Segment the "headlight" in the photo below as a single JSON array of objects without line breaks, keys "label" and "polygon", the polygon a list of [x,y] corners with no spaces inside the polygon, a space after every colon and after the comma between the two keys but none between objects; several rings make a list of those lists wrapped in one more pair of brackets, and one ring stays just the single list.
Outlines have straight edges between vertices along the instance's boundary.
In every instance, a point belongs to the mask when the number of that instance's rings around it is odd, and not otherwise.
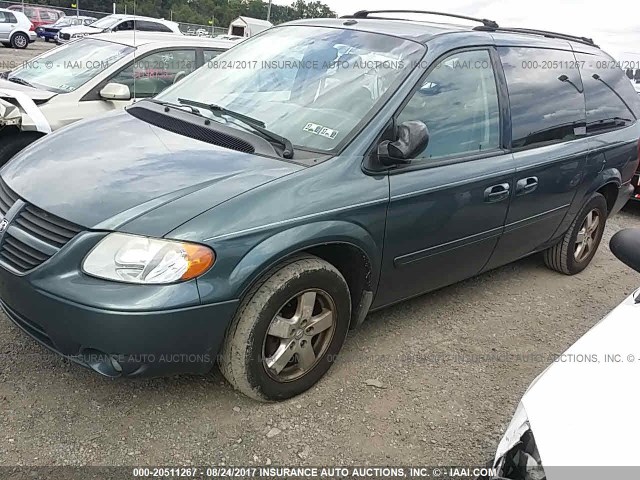
[{"label": "headlight", "polygon": [[118,233],[111,233],[97,244],[84,260],[82,267],[85,273],[97,277],[116,281],[140,284],[163,284],[189,280],[199,276],[208,270],[213,264],[215,260],[214,252],[209,248],[202,245],[177,241],[150,238],[134,235]]},{"label": "headlight", "polygon": [[546,476],[532,430],[524,406],[520,403],[498,447],[494,464],[498,472],[498,478],[516,480],[546,480]]},{"label": "headlight", "polygon": [[71,38],[80,38],[86,36],[86,34],[82,33],[76,33],[71,35]]}]

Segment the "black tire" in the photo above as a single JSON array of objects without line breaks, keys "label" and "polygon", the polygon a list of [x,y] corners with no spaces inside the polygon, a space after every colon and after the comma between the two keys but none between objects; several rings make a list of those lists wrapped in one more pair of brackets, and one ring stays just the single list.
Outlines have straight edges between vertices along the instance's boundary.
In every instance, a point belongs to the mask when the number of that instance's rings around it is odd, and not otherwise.
[{"label": "black tire", "polygon": [[4,42],[2,42],[2,45],[7,48],[9,48],[11,46],[10,43]]},{"label": "black tire", "polygon": [[[262,401],[284,400],[295,396],[309,389],[328,371],[341,348],[347,335],[351,314],[351,303],[348,285],[338,270],[327,262],[311,255],[299,255],[272,269],[245,296],[227,333],[218,362],[222,373],[232,386],[249,397]],[[279,381],[267,372],[265,346],[272,321],[295,296],[315,289],[329,296],[335,309],[331,338],[326,339],[326,349],[322,355],[318,354],[316,363],[300,377],[289,381]]]},{"label": "black tire", "polygon": [[44,37],[44,41],[46,42],[50,42],[50,39],[48,37]]},{"label": "black tire", "polygon": [[[582,271],[588,266],[596,252],[602,238],[608,213],[608,207],[605,197],[599,193],[594,193],[576,217],[560,242],[554,246],[544,251],[544,259],[546,266],[553,270],[569,275],[574,275]],[[599,223],[594,235],[589,251],[585,257],[578,260],[575,255],[578,236],[589,213],[596,211],[599,218]]]},{"label": "black tire", "polygon": [[29,45],[30,41],[29,37],[25,34],[21,32],[17,32],[11,37],[10,42],[12,48],[21,49],[25,49]]},{"label": "black tire", "polygon": [[21,132],[14,135],[9,135],[0,137],[0,166],[4,165],[10,159],[24,148],[40,138],[42,135],[35,132]]}]

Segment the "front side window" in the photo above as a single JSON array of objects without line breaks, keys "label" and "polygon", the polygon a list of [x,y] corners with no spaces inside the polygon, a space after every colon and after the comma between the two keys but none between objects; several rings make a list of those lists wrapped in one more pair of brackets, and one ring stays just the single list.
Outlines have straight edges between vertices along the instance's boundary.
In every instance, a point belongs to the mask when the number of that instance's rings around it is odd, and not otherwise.
[{"label": "front side window", "polygon": [[[296,147],[328,152],[333,151],[393,92],[424,55],[425,47],[419,43],[386,35],[332,28],[303,26],[288,26],[273,28],[226,51],[179,84],[169,89],[159,96],[161,100],[176,103],[181,98],[220,106],[262,121],[267,129],[290,140]],[[243,128],[232,120],[211,115],[212,119]]]},{"label": "front side window", "polygon": [[572,52],[549,49],[512,47],[499,47],[499,51],[506,78],[511,108],[512,132],[512,148],[517,149],[526,149],[575,139],[585,134],[585,107],[582,83],[577,62]]},{"label": "front side window", "polygon": [[90,38],[86,38],[79,41],[53,49],[38,57],[36,62],[29,63],[12,71],[8,76],[8,80],[27,82],[35,87],[58,93],[67,93],[75,90],[96,76],[101,72],[134,51],[132,47],[120,44]]},{"label": "front side window", "polygon": [[225,50],[204,50],[203,54],[204,56],[204,61],[205,65],[223,52]]},{"label": "front side window", "polygon": [[123,70],[111,79],[111,82],[120,83],[128,86],[134,98],[144,98],[154,96],[185,77],[195,70],[196,58],[195,50],[173,50],[156,52],[140,58],[133,64]]},{"label": "front side window", "polygon": [[496,83],[489,52],[485,50],[477,50],[458,53],[451,55],[439,62],[426,78],[399,115],[397,123],[418,120],[426,124],[429,130],[430,139],[426,149],[415,157],[421,159],[433,159],[457,155],[467,155],[480,153],[498,148],[500,143],[500,129],[498,97]]},{"label": "front side window", "polygon": [[576,56],[579,62],[585,91],[587,134],[596,134],[625,127],[635,122],[636,115],[640,114],[640,102],[637,95],[634,91],[633,86],[611,58],[600,55],[578,54]]},{"label": "front side window", "polygon": [[115,31],[127,31],[134,30],[134,21],[132,20],[129,20],[122,22],[112,29]]}]

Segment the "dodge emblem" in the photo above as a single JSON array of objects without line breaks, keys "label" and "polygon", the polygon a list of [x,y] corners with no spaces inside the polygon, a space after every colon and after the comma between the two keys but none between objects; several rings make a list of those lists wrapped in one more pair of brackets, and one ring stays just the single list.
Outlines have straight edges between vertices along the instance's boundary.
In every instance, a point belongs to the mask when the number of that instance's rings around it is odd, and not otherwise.
[{"label": "dodge emblem", "polygon": [[9,222],[6,218],[3,218],[0,222],[0,233],[2,233],[7,229]]}]

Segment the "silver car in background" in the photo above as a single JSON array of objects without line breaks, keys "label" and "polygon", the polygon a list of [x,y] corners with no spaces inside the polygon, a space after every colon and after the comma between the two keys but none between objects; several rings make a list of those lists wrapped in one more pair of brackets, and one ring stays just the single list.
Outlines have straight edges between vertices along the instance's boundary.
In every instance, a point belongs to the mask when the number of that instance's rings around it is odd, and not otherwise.
[{"label": "silver car in background", "polygon": [[26,48],[29,44],[35,41],[37,37],[32,23],[23,12],[0,8],[0,42],[3,46],[8,47],[22,49]]},{"label": "silver car in background", "polygon": [[123,108],[136,99],[152,97],[180,80],[238,42],[160,33],[122,32],[122,33],[93,35],[48,51],[16,69],[2,74],[0,80],[0,165],[35,140],[68,124]]}]

